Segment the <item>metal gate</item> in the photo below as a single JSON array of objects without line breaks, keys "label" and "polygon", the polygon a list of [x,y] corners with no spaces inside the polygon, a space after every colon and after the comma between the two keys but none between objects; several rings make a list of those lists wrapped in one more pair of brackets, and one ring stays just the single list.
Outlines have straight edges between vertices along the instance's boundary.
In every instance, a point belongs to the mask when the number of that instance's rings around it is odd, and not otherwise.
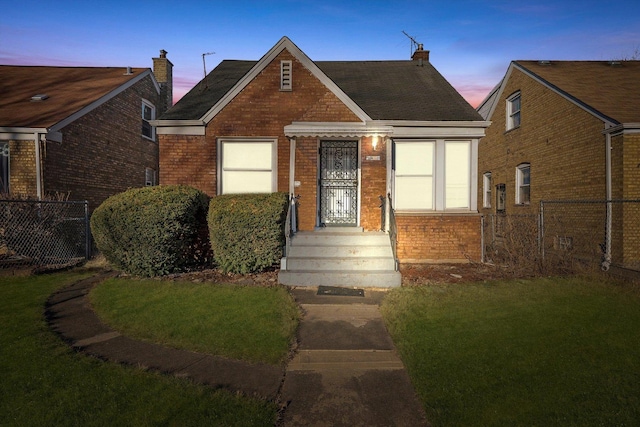
[{"label": "metal gate", "polygon": [[319,206],[319,217],[321,226],[357,226],[358,195],[358,141],[321,141],[320,153]]}]

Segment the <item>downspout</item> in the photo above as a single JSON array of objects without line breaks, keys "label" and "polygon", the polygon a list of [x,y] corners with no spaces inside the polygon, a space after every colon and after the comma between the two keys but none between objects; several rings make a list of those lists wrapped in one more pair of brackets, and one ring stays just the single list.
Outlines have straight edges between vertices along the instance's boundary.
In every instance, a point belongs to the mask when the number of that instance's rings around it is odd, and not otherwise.
[{"label": "downspout", "polygon": [[38,200],[42,200],[42,174],[41,161],[40,138],[41,134],[39,132],[35,132],[34,136],[35,142],[35,152],[36,174],[36,193]]},{"label": "downspout", "polygon": [[604,271],[608,271],[611,264],[612,222],[612,205],[611,201],[612,197],[612,167],[611,152],[612,148],[611,137],[611,132],[605,133],[606,139],[606,154],[605,158],[606,166],[605,164],[606,180],[606,219],[605,242],[605,248],[603,260],[600,268]]}]

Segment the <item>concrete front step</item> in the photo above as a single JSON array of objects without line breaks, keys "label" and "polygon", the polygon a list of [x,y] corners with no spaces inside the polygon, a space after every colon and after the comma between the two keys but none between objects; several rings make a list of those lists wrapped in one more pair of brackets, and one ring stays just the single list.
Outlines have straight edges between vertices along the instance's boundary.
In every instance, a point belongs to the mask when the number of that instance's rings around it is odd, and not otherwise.
[{"label": "concrete front step", "polygon": [[304,270],[298,271],[284,270],[280,270],[278,277],[280,283],[289,286],[333,286],[356,287],[378,287],[382,288],[397,287],[401,286],[401,276],[399,272],[393,270],[389,271],[314,271]]},{"label": "concrete front step", "polygon": [[366,246],[389,245],[389,235],[382,232],[336,232],[323,231],[319,232],[297,232],[290,241],[293,246]]},{"label": "concrete front step", "polygon": [[291,246],[289,256],[289,258],[299,257],[320,258],[341,258],[364,257],[393,257],[393,253],[389,242],[383,245],[376,245],[334,246],[323,245],[319,246]]},{"label": "concrete front step", "polygon": [[286,266],[287,270],[298,271],[304,270],[309,271],[391,271],[395,270],[395,261],[392,256],[382,257],[305,257],[291,256],[286,258]]}]

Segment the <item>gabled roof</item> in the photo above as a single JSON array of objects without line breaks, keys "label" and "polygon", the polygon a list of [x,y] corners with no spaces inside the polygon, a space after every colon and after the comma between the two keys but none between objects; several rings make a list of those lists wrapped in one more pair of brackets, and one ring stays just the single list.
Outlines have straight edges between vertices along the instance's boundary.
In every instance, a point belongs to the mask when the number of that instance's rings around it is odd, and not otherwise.
[{"label": "gabled roof", "polygon": [[223,61],[164,115],[159,119],[182,121],[200,120],[207,122],[285,48],[292,54],[356,114],[363,120],[457,121],[478,121],[482,118],[443,77],[426,61],[420,67],[416,61],[312,61],[287,38],[283,37],[260,61]]},{"label": "gabled roof", "polygon": [[[39,128],[50,129],[54,127],[58,129],[73,119],[87,112],[149,75],[159,93],[159,87],[150,69],[146,68],[132,68],[129,75],[126,67],[61,67],[39,66],[14,66],[0,65],[0,123],[0,127],[23,128]],[[43,94],[48,96],[44,101],[32,101],[32,97]]]},{"label": "gabled roof", "polygon": [[499,90],[493,91],[478,108],[479,111],[486,110],[486,104],[492,104],[491,115],[495,107],[495,102],[513,69],[518,69],[587,111],[612,125],[621,123],[640,122],[640,61],[524,61],[520,60],[512,62]]}]

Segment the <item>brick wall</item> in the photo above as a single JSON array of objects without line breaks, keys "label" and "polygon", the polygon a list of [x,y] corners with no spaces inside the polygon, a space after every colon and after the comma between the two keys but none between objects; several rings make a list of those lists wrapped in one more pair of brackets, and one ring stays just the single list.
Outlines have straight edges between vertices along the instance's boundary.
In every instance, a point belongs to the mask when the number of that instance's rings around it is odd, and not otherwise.
[{"label": "brick wall", "polygon": [[63,143],[47,141],[47,149],[43,151],[44,171],[44,193],[68,193],[71,200],[88,200],[90,210],[94,209],[109,196],[133,187],[141,187],[145,185],[145,168],[149,167],[158,170],[158,143],[141,136],[141,98],[146,99],[153,103],[158,102],[158,96],[151,79],[144,79],[138,83],[62,129]]},{"label": "brick wall", "polygon": [[[373,151],[372,141],[372,137],[367,137],[362,139],[361,152],[361,209],[361,226],[366,230],[380,230],[381,226],[381,214],[380,201],[379,196],[386,196],[386,143],[383,138],[378,138],[377,149]],[[367,161],[367,156],[371,159]]]},{"label": "brick wall", "polygon": [[401,263],[446,262],[454,262],[481,261],[481,220],[480,215],[428,214],[422,215],[396,214],[398,240],[397,255]]},{"label": "brick wall", "polygon": [[[605,182],[605,138],[601,131],[605,128],[601,121],[519,71],[514,69],[491,119],[492,123],[479,143],[478,184],[479,211],[484,213],[495,212],[495,184],[506,183],[506,212],[510,214],[529,213],[536,210],[541,199],[604,199],[606,195]],[[531,163],[530,207],[515,204],[516,166],[522,163]],[[521,126],[506,132],[506,98],[519,90],[521,94]],[[492,208],[488,209],[482,207],[483,175],[486,171],[492,173]]]},{"label": "brick wall", "polygon": [[36,166],[35,146],[34,141],[9,141],[10,164],[9,167],[9,190],[12,195],[35,195],[37,191],[36,174]]}]

